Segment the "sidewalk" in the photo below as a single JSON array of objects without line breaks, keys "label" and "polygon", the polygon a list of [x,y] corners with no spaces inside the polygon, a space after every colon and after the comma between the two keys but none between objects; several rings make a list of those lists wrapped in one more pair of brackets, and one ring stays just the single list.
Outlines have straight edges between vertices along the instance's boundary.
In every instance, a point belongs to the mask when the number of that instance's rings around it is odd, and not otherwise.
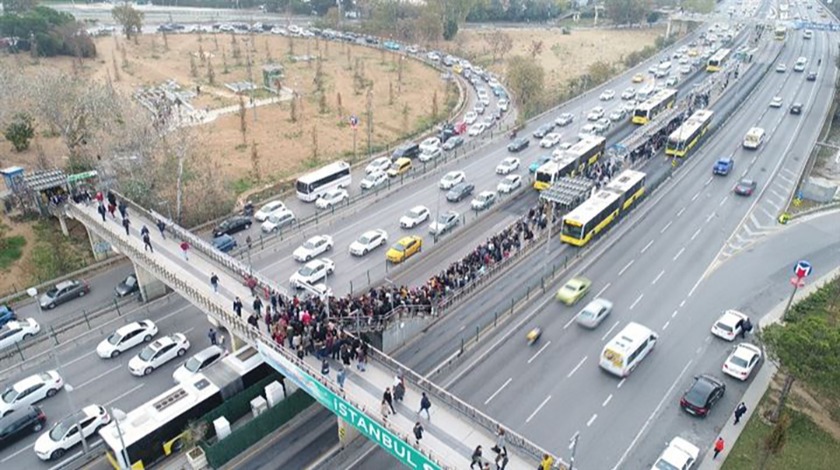
[{"label": "sidewalk", "polygon": [[[742,418],[740,425],[736,426],[730,412],[727,421],[718,434],[725,441],[725,448],[717,460],[713,460],[713,442],[708,443],[708,449],[702,457],[698,470],[713,470],[721,468],[726,458],[735,445],[742,431],[758,406],[761,399],[765,393],[777,369],[771,361],[765,359],[764,363],[747,389],[742,398],[747,407],[747,412]],[[798,290],[794,299],[795,304],[811,294],[827,282],[840,275],[840,266],[819,278],[808,283],[805,287]],[[780,322],[786,306],[787,299],[774,308],[758,321],[759,328],[763,329],[772,324]]]}]

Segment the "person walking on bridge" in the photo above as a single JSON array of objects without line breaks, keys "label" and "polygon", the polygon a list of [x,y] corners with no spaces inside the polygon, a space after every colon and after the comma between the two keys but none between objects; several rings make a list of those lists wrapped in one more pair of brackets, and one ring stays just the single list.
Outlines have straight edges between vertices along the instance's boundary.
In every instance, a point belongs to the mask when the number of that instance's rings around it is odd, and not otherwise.
[{"label": "person walking on bridge", "polygon": [[146,232],[142,234],[142,238],[144,243],[144,251],[148,250],[154,253],[153,247],[152,247],[148,230],[146,230]]},{"label": "person walking on bridge", "polygon": [[477,463],[479,466],[479,470],[481,470],[482,462],[482,446],[478,445],[475,449],[471,457],[471,462],[470,469],[474,469],[474,467]]},{"label": "person walking on bridge", "polygon": [[210,283],[214,291],[214,293],[218,293],[219,283],[219,278],[214,271],[211,275],[210,279]]},{"label": "person walking on bridge", "polygon": [[162,220],[158,219],[156,223],[156,225],[160,232],[162,238],[165,240],[165,233],[166,225]]},{"label": "person walking on bridge", "polygon": [[185,261],[189,261],[188,255],[188,251],[190,248],[190,244],[186,241],[182,241],[179,246],[182,251]]},{"label": "person walking on bridge", "polygon": [[430,421],[430,415],[429,410],[431,406],[431,403],[428,397],[425,392],[422,392],[422,394],[420,404],[420,410],[418,411],[418,415],[424,411],[426,412],[427,417]]},{"label": "person walking on bridge", "polygon": [[386,388],[383,394],[383,398],[387,403],[392,413],[392,414],[396,414],[396,412],[393,406],[393,396],[390,387],[386,387]]},{"label": "person walking on bridge", "polygon": [[417,421],[414,426],[413,431],[415,438],[415,445],[419,445],[421,438],[422,440],[424,429],[422,425],[419,421]]},{"label": "person walking on bridge", "polygon": [[122,224],[125,229],[126,235],[129,236],[130,236],[129,228],[130,224],[128,217],[126,217],[122,219]]}]

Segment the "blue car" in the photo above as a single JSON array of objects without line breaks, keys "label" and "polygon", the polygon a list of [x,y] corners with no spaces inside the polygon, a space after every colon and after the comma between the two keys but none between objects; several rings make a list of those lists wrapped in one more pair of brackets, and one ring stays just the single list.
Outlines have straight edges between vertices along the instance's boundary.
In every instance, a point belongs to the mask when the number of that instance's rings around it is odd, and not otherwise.
[{"label": "blue car", "polygon": [[232,250],[237,247],[237,243],[235,239],[229,235],[224,234],[214,238],[212,242],[215,248],[222,252],[226,253]]},{"label": "blue car", "polygon": [[390,50],[394,50],[395,51],[400,50],[400,45],[397,43],[393,41],[387,41],[383,43],[384,47]]},{"label": "blue car", "polygon": [[11,321],[17,320],[16,314],[13,309],[5,305],[0,305],[0,327],[1,327]]},{"label": "blue car", "polygon": [[529,173],[535,173],[539,167],[551,160],[551,155],[544,155],[539,157],[535,161],[530,164],[529,169]]},{"label": "blue car", "polygon": [[713,174],[716,175],[726,176],[730,173],[734,166],[734,159],[731,157],[722,157],[718,159],[713,168]]}]

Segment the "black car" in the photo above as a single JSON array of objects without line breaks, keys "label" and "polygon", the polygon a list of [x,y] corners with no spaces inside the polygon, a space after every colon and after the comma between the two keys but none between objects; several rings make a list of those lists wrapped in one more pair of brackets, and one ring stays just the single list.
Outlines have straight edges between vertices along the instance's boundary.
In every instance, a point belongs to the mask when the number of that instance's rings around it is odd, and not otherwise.
[{"label": "black car", "polygon": [[42,295],[39,300],[42,309],[51,309],[70,300],[86,295],[90,289],[86,281],[79,281],[70,279],[59,283]]},{"label": "black car", "polygon": [[532,134],[534,138],[542,139],[547,134],[552,131],[554,127],[554,123],[549,123],[539,127],[537,130],[535,130]]},{"label": "black car", "polygon": [[454,125],[448,123],[443,125],[438,135],[438,137],[442,143],[446,142],[451,138],[458,135]]},{"label": "black car", "polygon": [[413,142],[409,143],[406,143],[394,150],[392,154],[392,160],[396,160],[400,158],[405,158],[412,159],[420,155],[420,151],[419,144]]},{"label": "black car", "polygon": [[127,277],[115,287],[115,292],[117,297],[124,297],[139,291],[139,285],[135,274],[132,274]]},{"label": "black car", "polygon": [[742,178],[736,185],[734,189],[734,194],[742,196],[751,196],[757,187],[757,182],[754,180],[746,178]]},{"label": "black car", "polygon": [[521,151],[528,147],[530,143],[529,139],[521,137],[512,141],[507,147],[508,151],[513,153]]},{"label": "black car", "polygon": [[30,406],[27,408],[19,409],[10,413],[0,419],[0,449],[4,449],[20,439],[42,431],[46,422],[46,417],[39,407]]},{"label": "black car", "polygon": [[248,217],[240,216],[234,216],[223,221],[213,229],[213,236],[217,237],[224,234],[230,235],[250,228],[252,224],[252,220]]},{"label": "black car", "polygon": [[712,376],[705,374],[694,377],[694,382],[683,395],[680,401],[680,406],[687,412],[693,415],[703,417],[707,416],[713,406],[723,397],[726,388],[724,383]]},{"label": "black car", "polygon": [[446,197],[449,202],[459,202],[465,198],[471,195],[474,190],[474,185],[470,183],[462,182],[456,185],[450,189],[447,193]]},{"label": "black car", "polygon": [[800,103],[795,103],[791,106],[790,110],[790,114],[796,115],[800,115],[802,113],[802,109],[803,105]]},{"label": "black car", "polygon": [[816,81],[817,76],[816,72],[809,72],[806,78],[807,81]]}]

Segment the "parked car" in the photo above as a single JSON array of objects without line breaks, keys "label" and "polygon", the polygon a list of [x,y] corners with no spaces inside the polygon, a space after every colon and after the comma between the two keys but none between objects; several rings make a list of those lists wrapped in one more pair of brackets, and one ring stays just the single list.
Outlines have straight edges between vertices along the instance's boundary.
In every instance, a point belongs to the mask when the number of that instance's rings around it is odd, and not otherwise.
[{"label": "parked car", "polygon": [[87,282],[70,279],[57,284],[42,295],[39,300],[41,308],[46,309],[51,309],[59,305],[76,298],[82,297],[88,293],[90,288]]},{"label": "parked car", "polygon": [[429,209],[422,205],[418,205],[409,210],[406,214],[401,217],[399,221],[402,228],[407,229],[413,228],[429,219],[430,215]]},{"label": "parked car", "polygon": [[744,313],[731,309],[725,311],[723,315],[714,323],[711,329],[712,334],[727,341],[733,341],[739,334],[740,336],[744,324],[749,321],[749,317]]},{"label": "parked car", "polygon": [[695,416],[704,417],[708,415],[714,405],[723,397],[726,387],[719,379],[707,374],[702,374],[695,377],[692,383],[680,399],[680,405],[683,410]]},{"label": "parked car", "polygon": [[37,335],[40,331],[40,325],[32,318],[27,319],[11,321],[0,327],[0,350],[4,349],[26,340],[33,336]]},{"label": "parked car", "polygon": [[24,409],[42,400],[53,396],[64,387],[64,381],[55,369],[49,371],[35,374],[20,380],[7,388],[0,395],[0,417],[4,417],[17,410]]},{"label": "parked car", "polygon": [[356,256],[364,256],[369,252],[387,243],[388,235],[386,231],[382,229],[373,229],[365,232],[349,246],[349,253]]},{"label": "parked car", "polygon": [[499,193],[506,194],[511,192],[521,187],[521,183],[522,177],[517,174],[510,174],[500,181],[497,185],[497,190]]},{"label": "parked car", "polygon": [[446,195],[446,199],[450,202],[459,202],[470,195],[471,195],[474,189],[474,185],[470,183],[462,182],[456,185],[449,190]]},{"label": "parked car", "polygon": [[747,380],[762,358],[762,352],[760,348],[750,343],[741,343],[736,347],[723,364],[722,371],[726,374],[743,381]]},{"label": "parked car", "polygon": [[113,358],[134,347],[145,342],[149,343],[158,332],[158,328],[154,322],[150,320],[134,321],[119,328],[113,333],[103,340],[97,345],[96,352],[99,357],[104,359]]},{"label": "parked car", "polygon": [[231,235],[250,228],[252,224],[252,220],[248,217],[242,216],[233,216],[223,221],[213,229],[213,236],[216,237],[224,234]]},{"label": "parked car", "polygon": [[435,221],[430,224],[429,229],[429,233],[436,236],[440,236],[453,229],[459,223],[460,215],[455,211],[450,210],[440,214]]},{"label": "parked car", "polygon": [[38,458],[45,461],[60,459],[68,450],[81,443],[82,438],[87,439],[95,435],[100,429],[111,421],[111,417],[103,406],[93,404],[85,407],[74,416],[70,416],[58,422],[47,432],[38,437],[34,445],[34,452]]},{"label": "parked car", "polygon": [[0,326],[2,326],[9,322],[18,319],[13,309],[5,305],[0,305]]},{"label": "parked car", "polygon": [[12,444],[32,434],[40,432],[44,427],[46,423],[46,416],[40,408],[35,406],[27,406],[0,418],[0,449],[4,449],[8,447]]},{"label": "parked car", "polygon": [[234,238],[227,234],[222,234],[212,239],[212,243],[215,248],[220,251],[224,253],[230,252],[237,247],[237,243]]},{"label": "parked car", "polygon": [[300,246],[293,251],[293,256],[296,261],[303,262],[307,262],[317,256],[333,248],[333,238],[328,235],[318,235],[311,237]]},{"label": "parked car", "polygon": [[670,442],[651,468],[651,470],[690,470],[698,460],[700,451],[698,447],[679,437],[675,437]]},{"label": "parked car", "polygon": [[151,374],[154,370],[174,359],[174,358],[183,356],[190,347],[190,343],[184,334],[180,333],[176,333],[171,335],[160,338],[143,348],[140,353],[129,360],[128,367],[131,374],[137,376],[143,376]]},{"label": "parked car", "polygon": [[218,345],[212,345],[195,354],[186,361],[173,372],[173,379],[175,383],[182,384],[208,367],[216,363],[227,355],[226,351]]},{"label": "parked car", "polygon": [[496,193],[493,191],[481,191],[471,202],[471,208],[476,211],[479,211],[487,209],[495,203],[496,199]]}]

